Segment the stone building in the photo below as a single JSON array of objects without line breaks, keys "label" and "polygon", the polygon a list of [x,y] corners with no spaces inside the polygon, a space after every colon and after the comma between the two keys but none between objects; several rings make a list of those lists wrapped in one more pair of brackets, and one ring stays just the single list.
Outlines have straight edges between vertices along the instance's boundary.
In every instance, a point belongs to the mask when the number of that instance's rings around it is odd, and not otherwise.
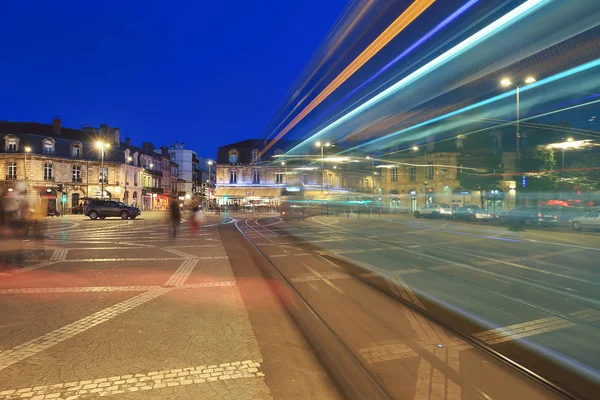
[{"label": "stone building", "polygon": [[[139,205],[142,194],[142,171],[136,154],[128,150],[125,143],[120,143],[120,130],[102,125],[98,128],[83,127],[82,130],[62,127],[60,119],[55,118],[52,125],[36,123],[8,122],[0,122],[0,189],[3,193],[9,190],[18,181],[26,182],[29,192],[36,192],[47,198],[50,204],[68,213],[88,198],[108,198],[123,201],[129,204]],[[104,145],[104,161],[102,151],[98,146],[99,142]]]}]

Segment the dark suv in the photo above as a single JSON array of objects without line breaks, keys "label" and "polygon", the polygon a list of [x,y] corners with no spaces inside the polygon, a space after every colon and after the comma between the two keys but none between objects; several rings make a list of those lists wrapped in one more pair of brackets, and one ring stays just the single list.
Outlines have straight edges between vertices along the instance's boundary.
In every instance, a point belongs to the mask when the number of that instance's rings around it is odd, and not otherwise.
[{"label": "dark suv", "polygon": [[134,219],[141,214],[140,208],[129,206],[119,201],[103,200],[91,200],[86,207],[84,214],[94,220],[98,218],[103,219],[107,217],[120,217],[125,220],[129,218]]},{"label": "dark suv", "polygon": [[527,225],[538,225],[546,227],[558,225],[558,214],[549,208],[529,207],[517,207],[502,215],[501,221],[521,223]]}]

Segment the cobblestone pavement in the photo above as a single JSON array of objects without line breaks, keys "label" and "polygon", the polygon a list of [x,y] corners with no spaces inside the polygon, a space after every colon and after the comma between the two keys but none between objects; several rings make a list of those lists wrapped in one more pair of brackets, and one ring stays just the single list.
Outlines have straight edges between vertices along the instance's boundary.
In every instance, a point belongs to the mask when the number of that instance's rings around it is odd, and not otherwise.
[{"label": "cobblestone pavement", "polygon": [[165,213],[145,213],[144,217],[134,221],[109,220],[93,221],[77,216],[49,220],[46,232],[50,239],[32,244],[43,257],[27,259],[21,268],[5,269],[0,276],[0,400],[17,399],[78,399],[100,397],[120,399],[269,399],[273,396],[265,378],[262,354],[218,230],[218,225],[231,221],[227,216],[207,216],[201,231],[195,232],[186,224],[181,224],[177,238],[172,237]]}]

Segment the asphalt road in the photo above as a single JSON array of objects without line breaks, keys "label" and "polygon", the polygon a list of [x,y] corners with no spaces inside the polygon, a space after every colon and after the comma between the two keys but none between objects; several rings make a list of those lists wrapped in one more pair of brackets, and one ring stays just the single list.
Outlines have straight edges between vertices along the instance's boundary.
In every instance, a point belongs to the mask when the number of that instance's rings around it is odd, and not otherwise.
[{"label": "asphalt road", "polygon": [[[282,237],[315,251],[374,284],[414,304],[420,304],[426,312],[451,327],[482,340],[494,350],[580,396],[592,398],[600,386],[600,352],[596,341],[600,333],[600,273],[598,269],[600,253],[600,234],[591,232],[579,233],[563,230],[534,228],[521,232],[510,232],[506,227],[474,223],[394,217],[362,219],[328,216],[317,216],[301,221],[282,221],[276,218],[264,218],[256,221]],[[499,328],[504,332],[501,336],[487,337],[482,332]]]}]

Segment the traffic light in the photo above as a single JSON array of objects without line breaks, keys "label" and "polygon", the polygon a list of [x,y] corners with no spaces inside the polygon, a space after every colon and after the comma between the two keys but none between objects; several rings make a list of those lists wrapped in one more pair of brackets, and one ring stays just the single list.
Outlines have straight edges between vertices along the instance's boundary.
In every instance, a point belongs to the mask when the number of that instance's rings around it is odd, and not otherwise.
[{"label": "traffic light", "polygon": [[63,193],[62,198],[61,202],[63,203],[66,203],[67,202],[67,198],[66,194],[64,194]]},{"label": "traffic light", "polygon": [[59,192],[63,192],[63,184],[58,184],[58,190]]}]

